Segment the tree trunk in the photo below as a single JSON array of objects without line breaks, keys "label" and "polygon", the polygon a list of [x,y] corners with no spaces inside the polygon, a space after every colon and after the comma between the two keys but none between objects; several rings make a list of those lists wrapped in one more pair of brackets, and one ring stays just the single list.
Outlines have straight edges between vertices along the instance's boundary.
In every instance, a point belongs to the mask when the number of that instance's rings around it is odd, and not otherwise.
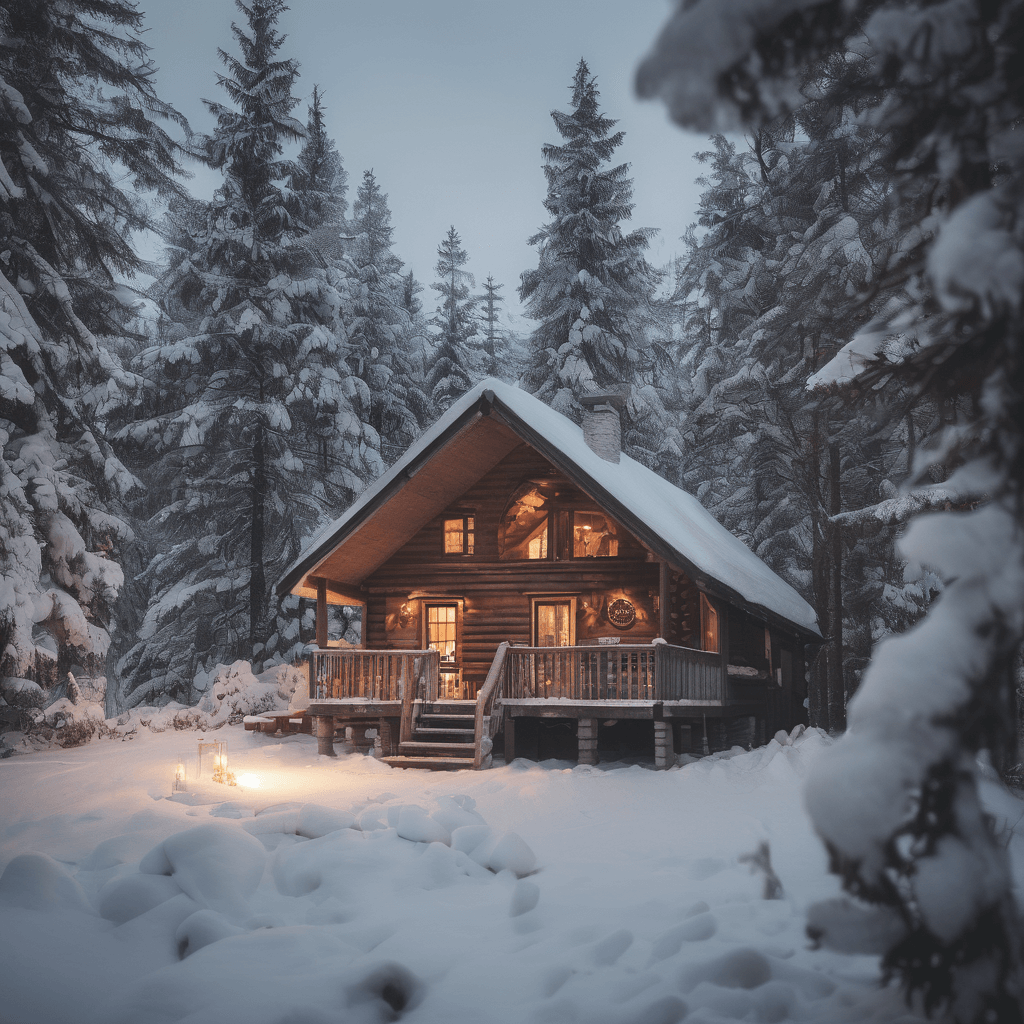
[{"label": "tree trunk", "polygon": [[253,444],[253,464],[251,497],[249,612],[249,646],[255,672],[262,670],[262,650],[257,653],[257,646],[265,641],[266,599],[266,584],[264,563],[265,511],[267,484],[266,461],[266,444],[264,428],[261,421],[256,428]]},{"label": "tree trunk", "polygon": [[833,443],[829,445],[830,520],[829,525],[830,582],[831,586],[830,603],[829,681],[830,725],[833,730],[845,729],[847,695],[843,662],[842,544],[841,527],[835,520],[841,510],[841,469],[838,445]]},{"label": "tree trunk", "polygon": [[806,462],[805,486],[810,508],[812,549],[811,566],[813,604],[826,645],[819,649],[810,665],[808,685],[809,720],[810,726],[832,731],[835,727],[830,715],[831,703],[829,696],[828,638],[831,634],[831,625],[829,527],[822,490],[824,473],[820,458],[824,447],[820,425],[820,414],[816,410],[812,415],[812,427],[808,441],[809,453]]}]

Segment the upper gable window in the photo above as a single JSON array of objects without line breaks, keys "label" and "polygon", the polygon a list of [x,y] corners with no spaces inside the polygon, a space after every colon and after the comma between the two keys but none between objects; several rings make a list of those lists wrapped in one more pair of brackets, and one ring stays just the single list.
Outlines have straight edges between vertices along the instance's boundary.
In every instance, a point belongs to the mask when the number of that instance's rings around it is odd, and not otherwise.
[{"label": "upper gable window", "polygon": [[445,555],[462,554],[473,555],[475,543],[475,517],[467,515],[455,518],[445,518],[444,523],[444,551]]},{"label": "upper gable window", "polygon": [[549,555],[549,527],[548,498],[539,487],[528,483],[519,488],[502,519],[499,530],[499,557],[504,560],[530,560],[547,559]]},{"label": "upper gable window", "polygon": [[573,558],[601,557],[617,557],[619,553],[618,527],[603,514],[598,513],[574,511],[572,515],[573,539]]},{"label": "upper gable window", "polygon": [[[592,558],[638,557],[637,546],[622,528],[607,515],[593,507],[589,499],[574,486],[557,480],[532,479],[524,482],[515,492],[502,518],[499,529],[499,557],[503,560],[566,560]],[[578,507],[588,505],[592,507],[584,511]]]}]

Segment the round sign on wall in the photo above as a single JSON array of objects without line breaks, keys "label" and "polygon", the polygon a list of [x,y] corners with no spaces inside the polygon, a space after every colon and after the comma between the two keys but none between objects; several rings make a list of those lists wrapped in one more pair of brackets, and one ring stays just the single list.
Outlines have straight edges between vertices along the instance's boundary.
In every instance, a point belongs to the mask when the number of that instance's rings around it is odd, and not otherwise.
[{"label": "round sign on wall", "polygon": [[614,599],[608,606],[607,615],[610,622],[618,628],[628,628],[636,621],[636,608],[629,600],[622,598]]}]

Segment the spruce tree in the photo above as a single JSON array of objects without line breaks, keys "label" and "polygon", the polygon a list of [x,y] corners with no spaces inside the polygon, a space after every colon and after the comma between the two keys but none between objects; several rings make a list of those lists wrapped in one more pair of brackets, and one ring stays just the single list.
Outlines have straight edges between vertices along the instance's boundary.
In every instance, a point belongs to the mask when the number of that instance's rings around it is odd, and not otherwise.
[{"label": "spruce tree", "polygon": [[[812,387],[836,389],[854,400],[897,380],[907,396],[941,405],[950,423],[932,457],[932,468],[957,467],[944,486],[962,497],[961,507],[914,520],[900,546],[907,557],[944,577],[945,591],[916,627],[879,645],[849,710],[851,728],[817,765],[806,795],[811,818],[852,901],[830,901],[812,908],[809,931],[817,940],[846,950],[881,953],[884,978],[895,979],[930,1012],[942,1008],[963,1024],[1024,1021],[1024,937],[1004,838],[996,835],[978,796],[979,752],[1003,765],[1012,751],[1017,716],[1014,671],[1024,635],[1024,380],[1020,310],[1024,304],[1024,157],[1013,139],[1021,123],[1020,54],[1024,48],[1024,4],[1019,0],[944,5],[825,1],[796,10],[778,4],[681,7],[638,73],[640,92],[664,97],[678,122],[697,127],[744,124],[759,129],[802,98],[801,77],[817,62],[857,65],[857,76],[840,75],[813,96],[871,112],[879,160],[888,170],[883,208],[900,221],[901,242],[887,266],[888,299],[834,359],[811,378]],[[920,457],[906,483],[919,483]]]},{"label": "spruce tree", "polygon": [[193,680],[201,664],[247,657],[257,665],[291,654],[299,640],[293,615],[278,620],[270,587],[310,533],[382,468],[374,439],[363,427],[359,388],[346,371],[341,316],[347,279],[313,258],[302,243],[324,214],[325,184],[282,155],[284,144],[305,139],[304,127],[292,117],[297,64],[277,56],[284,41],[276,26],[285,6],[280,0],[237,3],[245,24],[232,26],[242,59],[217,51],[228,72],[219,79],[234,105],[205,101],[218,122],[200,152],[225,178],[211,203],[188,202],[171,211],[168,224],[169,266],[154,290],[165,318],[157,343],[139,355],[134,365],[147,382],[145,404],[155,414],[124,429],[125,436],[155,457],[151,480],[164,499],[152,522],[161,534],[161,548],[145,572],[151,598],[137,644],[121,661],[126,702],[135,704],[157,692],[191,701]]},{"label": "spruce tree", "polygon": [[579,396],[591,391],[620,390],[627,394],[624,420],[626,445],[641,456],[657,449],[662,407],[656,388],[658,371],[650,342],[654,324],[652,302],[659,275],[643,256],[654,230],[640,228],[625,234],[621,225],[632,215],[632,185],[627,164],[608,166],[625,133],[612,131],[617,123],[600,112],[598,84],[582,58],[573,77],[571,112],[550,112],[563,143],[545,145],[542,150],[548,190],[544,205],[551,219],[528,241],[538,249],[538,266],[523,273],[519,291],[529,317],[539,322],[530,340],[531,357],[524,381],[526,388],[560,411],[580,421]]},{"label": "spruce tree", "polygon": [[486,359],[484,370],[489,375],[502,376],[499,369],[501,363],[499,354],[502,347],[503,337],[499,324],[498,307],[505,301],[500,292],[504,285],[495,282],[492,275],[488,275],[484,283],[484,292],[477,298],[482,308],[479,318],[481,326],[481,342]]},{"label": "spruce tree", "polygon": [[424,403],[414,382],[408,352],[418,334],[416,316],[407,307],[407,282],[400,274],[402,262],[392,251],[393,230],[387,194],[382,191],[371,168],[365,172],[353,207],[351,255],[357,278],[349,328],[349,362],[352,370],[366,385],[367,421],[377,433],[389,459],[405,449],[419,431],[418,414]]},{"label": "spruce tree", "polygon": [[325,111],[319,86],[314,84],[312,99],[308,109],[305,140],[297,159],[293,187],[301,193],[305,221],[319,225],[320,230],[343,226],[347,206],[348,175],[333,139],[328,135],[324,119]]},{"label": "spruce tree", "polygon": [[471,387],[474,374],[474,356],[468,341],[477,334],[474,313],[477,300],[471,294],[471,288],[475,283],[472,275],[463,269],[469,259],[456,229],[452,225],[439,247],[435,271],[439,279],[431,287],[438,292],[440,302],[430,323],[438,329],[427,375],[425,388],[436,413],[442,411]]},{"label": "spruce tree", "polygon": [[123,579],[118,553],[133,539],[119,502],[136,484],[105,437],[104,418],[128,381],[107,349],[126,332],[134,296],[123,284],[144,265],[132,246],[133,233],[152,226],[142,192],[150,190],[179,196],[179,149],[157,122],[169,118],[184,129],[185,121],[156,96],[141,12],[130,2],[69,0],[59,5],[11,0],[0,11],[0,493],[0,676],[9,679],[4,695],[13,703],[39,704],[50,698],[31,684],[50,686],[74,668],[102,675],[115,601]]}]

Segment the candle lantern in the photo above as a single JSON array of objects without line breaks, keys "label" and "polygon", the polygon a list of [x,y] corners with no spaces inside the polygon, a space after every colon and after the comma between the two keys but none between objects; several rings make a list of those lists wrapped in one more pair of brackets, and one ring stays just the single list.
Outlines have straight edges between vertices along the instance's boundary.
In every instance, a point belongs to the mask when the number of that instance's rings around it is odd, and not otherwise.
[{"label": "candle lantern", "polygon": [[187,766],[187,755],[183,754],[179,754],[175,761],[174,772],[172,787],[172,793],[182,793],[187,792],[187,783],[188,779]]},{"label": "candle lantern", "polygon": [[208,779],[213,782],[232,786],[237,784],[233,773],[228,770],[227,741],[211,741],[199,740],[198,745],[199,776],[200,780]]}]

